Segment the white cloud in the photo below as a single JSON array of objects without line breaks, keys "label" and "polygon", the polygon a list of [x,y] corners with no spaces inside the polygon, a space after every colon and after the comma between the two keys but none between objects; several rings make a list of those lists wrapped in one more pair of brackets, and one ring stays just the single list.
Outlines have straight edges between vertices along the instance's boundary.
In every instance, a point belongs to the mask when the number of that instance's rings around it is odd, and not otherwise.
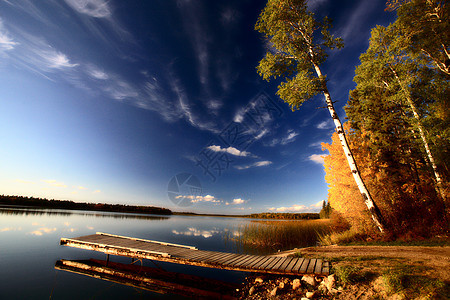
[{"label": "white cloud", "polygon": [[231,146],[227,148],[220,148],[222,147],[215,145],[213,145],[206,148],[215,152],[222,152],[230,154],[235,156],[250,157],[255,157],[249,152],[245,151],[241,151]]},{"label": "white cloud", "polygon": [[101,193],[101,190],[96,190],[94,191],[92,192],[94,193]]},{"label": "white cloud", "polygon": [[174,198],[179,199],[188,199],[193,203],[206,202],[215,203],[217,204],[222,202],[222,201],[211,195],[202,196],[188,195],[179,195]]},{"label": "white cloud", "polygon": [[272,164],[272,162],[270,161],[259,161],[251,164],[239,166],[235,166],[236,169],[241,170],[248,169],[254,167],[259,167],[266,166]]},{"label": "white cloud", "polygon": [[243,204],[247,202],[248,201],[240,198],[234,198],[236,199],[233,199],[233,201],[229,202],[224,203],[227,205],[239,205]]},{"label": "white cloud", "polygon": [[269,208],[270,211],[282,213],[285,212],[293,212],[297,213],[314,212],[319,212],[323,205],[324,200],[322,200],[315,204],[309,205],[310,206],[303,205],[299,205],[295,204],[289,207],[273,207]]},{"label": "white cloud", "polygon": [[16,179],[15,182],[26,184],[36,184],[36,182],[26,180]]},{"label": "white cloud", "polygon": [[318,164],[324,164],[324,156],[326,155],[317,154],[313,154],[308,157],[309,160],[314,162]]},{"label": "white cloud", "polygon": [[78,66],[78,64],[74,64],[70,62],[67,56],[61,52],[50,49],[51,50],[41,52],[36,54],[40,55],[45,61],[46,59],[49,68],[61,69],[64,68],[70,68]]},{"label": "white cloud", "polygon": [[246,202],[246,201],[240,198],[236,199],[233,199],[233,202],[231,203],[236,204],[242,204]]},{"label": "white cloud", "polygon": [[293,205],[289,207],[282,207],[274,208],[276,207],[269,208],[270,211],[279,212],[302,212],[308,210],[308,207],[304,205]]},{"label": "white cloud", "polygon": [[67,188],[67,185],[62,182],[59,182],[55,180],[41,180],[44,182],[50,185],[51,186],[56,187]]},{"label": "white cloud", "polygon": [[329,129],[334,128],[334,123],[330,120],[326,120],[316,125],[316,128],[321,129]]},{"label": "white cloud", "polygon": [[99,18],[103,18],[111,16],[111,10],[107,2],[103,0],[64,0],[68,5],[81,14],[85,14],[92,17]]},{"label": "white cloud", "polygon": [[325,200],[322,200],[317,203],[310,206],[310,207],[319,208],[321,209],[323,206],[323,204]]},{"label": "white cloud", "polygon": [[77,188],[81,190],[87,190],[87,188],[83,186],[78,186]]}]

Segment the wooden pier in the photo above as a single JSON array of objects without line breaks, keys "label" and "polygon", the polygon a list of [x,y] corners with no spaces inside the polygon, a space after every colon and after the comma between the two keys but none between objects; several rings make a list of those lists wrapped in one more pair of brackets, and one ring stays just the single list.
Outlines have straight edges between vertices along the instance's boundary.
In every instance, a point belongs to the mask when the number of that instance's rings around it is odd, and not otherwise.
[{"label": "wooden pier", "polygon": [[108,255],[113,255],[124,256],[139,259],[147,259],[172,263],[238,271],[289,275],[313,274],[317,276],[327,276],[329,273],[329,262],[318,259],[313,259],[240,254],[199,250],[194,247],[170,243],[140,239],[97,232],[96,234],[72,238],[62,238],[60,242],[61,245],[102,252]]}]

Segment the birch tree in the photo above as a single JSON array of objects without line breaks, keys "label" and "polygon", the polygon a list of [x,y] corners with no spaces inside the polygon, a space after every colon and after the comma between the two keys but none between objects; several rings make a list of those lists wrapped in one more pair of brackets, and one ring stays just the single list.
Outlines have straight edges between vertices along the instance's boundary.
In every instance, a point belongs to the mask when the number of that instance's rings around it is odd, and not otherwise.
[{"label": "birch tree", "polygon": [[299,108],[303,102],[321,93],[323,94],[329,112],[334,122],[339,139],[355,181],[375,224],[381,232],[385,231],[384,221],[380,212],[362,179],[355,160],[350,149],[340,120],[335,110],[332,99],[327,87],[326,77],[319,66],[327,59],[327,50],[344,47],[341,38],[336,38],[330,33],[331,21],[327,18],[317,22],[313,13],[308,11],[306,0],[269,0],[258,19],[255,29],[266,37],[268,44],[268,50],[265,56],[260,62],[257,68],[258,74],[268,81],[273,78],[280,78],[284,79],[278,87],[277,94],[294,110]]},{"label": "birch tree", "polygon": [[398,9],[397,12],[398,17],[395,23],[403,29],[406,39],[401,36],[397,38],[408,42],[409,52],[416,58],[423,58],[433,67],[450,77],[450,51],[449,47],[450,35],[450,23],[449,21],[450,9],[448,1],[436,0],[410,0],[396,1],[392,0],[387,2],[387,9],[392,10]]},{"label": "birch tree", "polygon": [[379,26],[373,29],[368,50],[360,57],[362,65],[358,68],[370,69],[371,76],[376,77],[371,80],[372,84],[378,84],[383,85],[385,89],[389,90],[398,95],[398,97],[392,100],[401,104],[405,104],[413,118],[415,126],[423,146],[428,161],[433,171],[436,183],[436,189],[438,193],[445,202],[446,197],[444,189],[442,176],[439,171],[426,134],[416,99],[412,97],[412,87],[422,79],[418,75],[420,71],[424,66],[410,56],[408,39],[412,39],[396,22],[387,27]]}]

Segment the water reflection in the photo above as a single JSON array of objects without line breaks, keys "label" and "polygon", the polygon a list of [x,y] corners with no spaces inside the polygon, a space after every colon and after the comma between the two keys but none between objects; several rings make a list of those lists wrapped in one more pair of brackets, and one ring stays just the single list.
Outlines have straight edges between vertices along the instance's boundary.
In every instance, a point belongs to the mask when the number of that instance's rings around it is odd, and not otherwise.
[{"label": "water reflection", "polygon": [[73,261],[71,260],[58,260],[55,265],[55,269],[70,272],[124,285],[130,286],[141,289],[147,290],[161,294],[169,294],[198,299],[236,299],[233,295],[234,291],[240,286],[238,284],[192,275],[167,271],[161,268],[143,266],[142,259],[140,265],[128,264],[94,259]]},{"label": "water reflection", "polygon": [[73,211],[50,209],[24,208],[19,208],[8,206],[9,207],[0,206],[0,215],[4,215],[19,216],[23,215],[28,216],[68,216],[75,215],[91,217],[102,218],[127,219],[155,220],[157,221],[166,220],[171,218],[167,216],[155,215],[143,215],[128,213],[101,212],[79,211]]},{"label": "water reflection", "polygon": [[202,236],[205,238],[209,238],[216,234],[223,233],[223,231],[221,231],[216,228],[215,228],[211,230],[202,230],[192,227],[191,227],[186,230],[187,231],[182,231],[172,230],[172,233],[176,235],[193,236]]}]

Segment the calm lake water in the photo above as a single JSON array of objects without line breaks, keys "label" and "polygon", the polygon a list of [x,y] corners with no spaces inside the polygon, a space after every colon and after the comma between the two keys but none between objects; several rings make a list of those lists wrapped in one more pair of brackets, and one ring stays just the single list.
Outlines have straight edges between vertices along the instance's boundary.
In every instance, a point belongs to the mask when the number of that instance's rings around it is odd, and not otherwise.
[{"label": "calm lake water", "polygon": [[[69,238],[101,232],[194,246],[202,250],[233,252],[239,252],[235,244],[224,236],[237,234],[238,227],[247,224],[251,220],[236,218],[173,216],[156,216],[99,212],[10,208],[0,207],[0,299],[145,299],[176,299],[181,297],[170,295],[164,295],[65,271],[54,269],[55,262],[60,259],[80,260],[93,258],[105,260],[106,255],[98,252],[60,246],[59,242],[61,237]],[[246,275],[245,273],[163,263],[157,263],[167,271],[180,272],[231,282],[240,283]],[[111,260],[117,262],[130,263],[130,259],[113,256]],[[144,265],[151,266],[151,262],[144,260]]]}]

